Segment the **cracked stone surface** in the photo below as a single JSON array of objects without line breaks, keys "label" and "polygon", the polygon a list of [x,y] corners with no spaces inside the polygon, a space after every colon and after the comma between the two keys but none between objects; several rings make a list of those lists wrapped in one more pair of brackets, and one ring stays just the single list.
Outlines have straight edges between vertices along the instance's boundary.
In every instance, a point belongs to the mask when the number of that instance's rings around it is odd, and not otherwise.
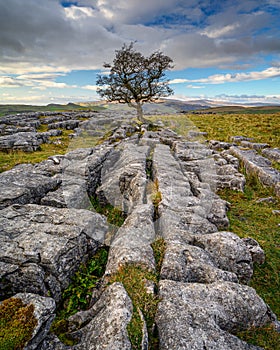
[{"label": "cracked stone surface", "polygon": [[[139,134],[139,127],[127,121],[131,116],[109,112],[83,114],[88,120],[80,121],[73,135],[103,135],[108,132],[107,123],[111,125],[111,136],[102,144],[95,147],[79,148],[62,155],[53,156],[35,165],[20,165],[0,175],[0,233],[1,237],[0,264],[2,298],[26,291],[33,294],[19,294],[24,298],[35,304],[36,314],[41,320],[39,329],[27,349],[50,350],[97,350],[101,349],[120,350],[132,348],[127,331],[127,326],[132,316],[133,308],[132,301],[121,283],[105,284],[108,278],[126,263],[140,265],[150,271],[156,271],[155,258],[150,244],[158,237],[163,237],[167,246],[161,269],[158,290],[160,301],[155,322],[159,333],[159,349],[190,350],[220,349],[225,350],[256,350],[261,348],[248,344],[236,337],[237,331],[277,322],[276,317],[253,289],[247,286],[253,274],[253,262],[263,264],[265,256],[258,242],[249,237],[242,239],[228,230],[227,212],[229,204],[216,194],[216,190],[226,187],[243,191],[246,179],[238,171],[240,154],[256,159],[254,150],[244,151],[230,144],[213,141],[208,144],[196,139],[206,136],[195,130],[189,130],[188,139],[184,139],[171,130],[165,129],[159,124],[156,131],[149,131],[149,125],[143,125]],[[49,326],[55,312],[54,303],[60,301],[62,292],[81,263],[85,262],[105,242],[110,246],[105,275],[100,287],[94,293],[90,309],[73,314],[68,320],[69,331],[78,341],[77,345],[67,346],[54,335],[49,333]],[[4,118],[1,130],[11,127],[11,134],[17,134],[17,128],[27,127],[36,129],[42,122],[50,127],[60,125],[75,125],[78,117],[76,113],[50,114],[41,119],[39,114],[26,115],[24,127],[14,117]],[[109,203],[121,209],[127,216],[123,225],[111,231],[105,217],[96,213],[91,206],[90,197],[97,198],[102,206]],[[158,289],[147,280],[147,288],[153,294]],[[269,161],[264,158],[257,165],[267,169]],[[146,332],[140,348],[147,349],[148,340]],[[155,193],[160,194],[160,201],[156,205],[152,198]],[[253,141],[237,137],[233,142]],[[142,313],[143,330],[147,325]],[[43,298],[49,294],[53,298]]]},{"label": "cracked stone surface", "polygon": [[198,350],[206,349],[229,350],[256,350],[261,348],[248,344],[238,338],[234,335],[237,331],[246,329],[253,326],[258,327],[269,323],[270,319],[269,310],[263,300],[256,294],[255,290],[250,287],[231,282],[216,282],[208,284],[194,283],[185,283],[166,280],[160,281],[160,295],[162,299],[159,305],[157,317],[157,322],[159,333],[160,345],[160,349],[177,350],[181,349]]},{"label": "cracked stone surface", "polygon": [[245,167],[248,172],[257,175],[261,183],[274,189],[276,195],[280,198],[280,172],[273,168],[270,160],[260,155],[254,150],[244,150],[237,147],[230,147],[230,153],[237,157],[243,162]]},{"label": "cracked stone surface", "polygon": [[77,269],[81,262],[85,261],[88,256],[92,255],[103,241],[108,228],[105,218],[96,213],[85,210],[52,208],[33,204],[23,205],[16,204],[0,211],[1,239],[2,243],[0,257],[1,265],[1,287],[2,293],[13,293],[25,291],[46,295],[50,292],[55,300],[59,301],[62,291],[69,283],[70,278]]}]

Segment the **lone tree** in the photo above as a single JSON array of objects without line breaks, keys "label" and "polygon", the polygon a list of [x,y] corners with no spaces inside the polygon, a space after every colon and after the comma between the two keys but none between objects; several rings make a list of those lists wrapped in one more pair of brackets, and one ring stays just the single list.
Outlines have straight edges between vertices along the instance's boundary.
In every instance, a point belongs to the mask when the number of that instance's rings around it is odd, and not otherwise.
[{"label": "lone tree", "polygon": [[103,88],[98,88],[97,93],[109,102],[116,101],[120,103],[127,103],[128,105],[137,109],[137,117],[142,122],[144,122],[142,105],[146,102],[158,100],[161,97],[165,97],[171,95],[174,91],[168,86],[168,82],[165,78],[165,71],[172,68],[172,64],[173,60],[169,57],[158,51],[153,53],[148,57],[144,57],[141,53],[133,50],[133,42],[128,45],[124,44],[120,50],[116,50],[116,55],[112,64],[105,63],[104,67],[110,69],[110,75],[99,75],[96,83]]}]

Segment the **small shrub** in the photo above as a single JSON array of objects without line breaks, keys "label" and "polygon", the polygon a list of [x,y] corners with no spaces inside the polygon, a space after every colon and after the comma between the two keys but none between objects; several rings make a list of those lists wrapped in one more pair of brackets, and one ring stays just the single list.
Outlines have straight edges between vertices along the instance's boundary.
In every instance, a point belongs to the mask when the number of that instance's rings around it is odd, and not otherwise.
[{"label": "small shrub", "polygon": [[17,298],[10,298],[2,302],[0,306],[0,350],[12,350],[16,349],[18,350],[23,349],[26,343],[31,339],[33,331],[37,324],[37,320],[34,315],[34,304],[27,305],[23,304],[22,300]]}]

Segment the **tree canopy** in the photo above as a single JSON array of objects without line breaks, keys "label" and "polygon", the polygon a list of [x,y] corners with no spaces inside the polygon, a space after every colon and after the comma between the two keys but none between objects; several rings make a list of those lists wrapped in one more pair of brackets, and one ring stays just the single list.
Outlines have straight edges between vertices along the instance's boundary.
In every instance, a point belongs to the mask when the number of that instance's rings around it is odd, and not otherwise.
[{"label": "tree canopy", "polygon": [[168,85],[168,81],[165,77],[165,71],[173,68],[172,64],[173,60],[159,51],[154,52],[148,57],[143,56],[142,53],[135,51],[133,47],[133,42],[128,45],[124,44],[122,48],[116,51],[116,55],[112,64],[105,63],[104,68],[110,69],[109,75],[98,76],[97,85],[103,86],[97,90],[98,94],[109,102],[116,101],[120,103],[125,103],[137,109],[138,120],[143,121],[143,112],[142,107],[143,103],[154,101],[162,97],[166,97],[172,94],[173,90]]}]

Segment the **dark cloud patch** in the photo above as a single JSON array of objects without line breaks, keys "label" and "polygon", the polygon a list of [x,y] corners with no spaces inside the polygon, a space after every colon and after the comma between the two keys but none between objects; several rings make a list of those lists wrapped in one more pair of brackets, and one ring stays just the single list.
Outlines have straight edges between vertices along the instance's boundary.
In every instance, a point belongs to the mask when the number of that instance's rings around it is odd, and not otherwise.
[{"label": "dark cloud patch", "polygon": [[161,0],[142,0],[140,5],[138,0],[79,0],[75,1],[43,0],[11,0],[0,2],[0,73],[14,73],[43,72],[45,67],[50,68],[45,71],[65,71],[84,69],[100,69],[104,61],[111,61],[115,51],[125,42],[137,40],[137,46],[145,53],[158,49],[162,50],[173,58],[177,68],[240,65],[240,60],[253,62],[259,59],[260,55],[280,52],[278,19],[280,12],[279,2],[271,0],[232,1],[208,0],[175,0],[171,1]]}]

